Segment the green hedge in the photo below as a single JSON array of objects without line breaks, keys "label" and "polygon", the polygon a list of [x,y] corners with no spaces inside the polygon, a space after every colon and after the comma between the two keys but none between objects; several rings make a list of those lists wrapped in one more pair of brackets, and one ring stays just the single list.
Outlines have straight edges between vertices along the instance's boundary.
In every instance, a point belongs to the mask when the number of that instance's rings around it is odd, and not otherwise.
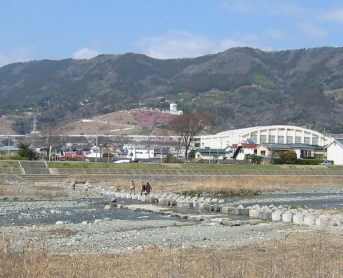
[{"label": "green hedge", "polygon": [[[324,161],[325,160],[319,159],[297,159],[295,164],[298,165],[318,165]],[[284,164],[282,160],[283,159],[277,158],[273,158],[272,161],[273,164]]]}]

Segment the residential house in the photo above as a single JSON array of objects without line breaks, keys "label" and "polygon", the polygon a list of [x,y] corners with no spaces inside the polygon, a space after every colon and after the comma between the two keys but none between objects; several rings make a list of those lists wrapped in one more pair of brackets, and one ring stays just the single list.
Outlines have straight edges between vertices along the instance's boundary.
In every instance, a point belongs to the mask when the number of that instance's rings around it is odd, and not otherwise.
[{"label": "residential house", "polygon": [[317,146],[302,144],[281,144],[263,143],[265,144],[261,144],[256,148],[256,152],[257,156],[268,157],[279,156],[280,153],[284,151],[293,151],[297,154],[297,158],[307,159],[311,159],[315,158],[316,154],[316,150]]},{"label": "residential house", "polygon": [[343,139],[334,139],[334,141],[327,145],[326,148],[327,160],[333,161],[335,165],[343,165]]},{"label": "residential house", "polygon": [[233,144],[232,146],[233,152],[232,159],[239,160],[245,160],[248,154],[249,155],[255,154],[256,151],[255,150],[258,145],[259,144],[243,143],[239,145],[237,144]]},{"label": "residential house", "polygon": [[0,155],[8,156],[17,155],[20,149],[14,146],[2,146],[4,147],[0,147]]},{"label": "residential house", "polygon": [[196,159],[213,160],[223,160],[225,156],[226,158],[226,153],[225,149],[217,149],[205,148],[201,148],[196,150],[195,157]]}]

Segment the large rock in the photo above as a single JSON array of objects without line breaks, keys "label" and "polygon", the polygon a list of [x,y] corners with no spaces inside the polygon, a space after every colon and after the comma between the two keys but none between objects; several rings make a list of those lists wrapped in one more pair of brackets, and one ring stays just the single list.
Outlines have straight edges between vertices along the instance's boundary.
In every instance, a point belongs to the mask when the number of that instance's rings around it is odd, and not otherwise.
[{"label": "large rock", "polygon": [[107,205],[103,208],[106,210],[110,210],[111,209],[111,205]]}]

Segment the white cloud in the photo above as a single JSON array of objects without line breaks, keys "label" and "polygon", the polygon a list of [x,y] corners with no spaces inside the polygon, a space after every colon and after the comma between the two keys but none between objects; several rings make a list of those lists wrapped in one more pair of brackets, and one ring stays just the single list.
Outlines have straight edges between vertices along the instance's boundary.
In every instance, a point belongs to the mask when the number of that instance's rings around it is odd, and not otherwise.
[{"label": "white cloud", "polygon": [[324,39],[327,35],[327,31],[323,28],[319,26],[314,23],[310,22],[302,22],[297,25],[298,29],[305,35],[313,39],[318,40]]},{"label": "white cloud", "polygon": [[159,37],[154,37],[141,39],[138,43],[141,52],[151,57],[163,59],[172,58],[176,58],[195,57],[207,54],[215,53],[234,47],[251,45],[251,43],[255,43],[258,38],[256,35],[252,34],[237,36],[237,39],[226,39],[222,41],[215,41],[205,37],[194,36],[186,32],[172,32]]},{"label": "white cloud", "polygon": [[338,10],[333,10],[324,12],[320,18],[325,21],[338,22],[343,22],[343,9],[336,9]]},{"label": "white cloud", "polygon": [[101,53],[96,50],[91,49],[87,48],[83,48],[73,53],[73,58],[76,59],[90,59],[101,54]]},{"label": "white cloud", "polygon": [[33,55],[34,51],[34,47],[30,46],[25,46],[27,47],[24,47],[13,49],[7,53],[0,53],[0,67],[11,63],[21,62],[25,62],[31,60],[32,60]]}]

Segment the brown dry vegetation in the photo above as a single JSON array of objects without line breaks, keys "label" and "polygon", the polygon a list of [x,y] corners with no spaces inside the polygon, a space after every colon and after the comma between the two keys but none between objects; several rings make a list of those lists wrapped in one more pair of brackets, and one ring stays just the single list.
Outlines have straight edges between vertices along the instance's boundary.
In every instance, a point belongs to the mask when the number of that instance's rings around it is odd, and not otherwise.
[{"label": "brown dry vegetation", "polygon": [[[56,128],[56,132],[59,134],[95,134],[97,131],[101,134],[120,134],[124,133],[126,134],[137,133],[137,130],[133,131],[128,130],[121,132],[120,131],[116,132],[111,132],[110,130],[120,129],[129,126],[133,124],[138,125],[137,121],[133,115],[127,112],[122,111],[116,112],[106,114],[92,118],[95,122],[82,123],[81,120],[76,121],[66,124],[61,125]],[[110,122],[108,123],[102,123],[100,122]]]},{"label": "brown dry vegetation", "polygon": [[[231,191],[244,190],[252,192],[260,191],[262,192],[280,190],[284,191],[291,190],[315,189],[328,187],[342,184],[343,178],[339,176],[229,176],[207,176],[205,177],[196,177],[181,179],[176,179],[172,177],[157,178],[151,177],[150,182],[154,191],[169,191],[173,192],[182,191],[211,191],[215,192],[226,191]],[[123,190],[128,190],[131,179],[129,178],[122,178],[120,179],[114,179],[111,185]],[[145,177],[141,177],[142,180],[136,180],[136,191],[141,181],[145,181]]]},{"label": "brown dry vegetation", "polygon": [[47,199],[66,197],[68,196],[68,193],[66,189],[61,187],[39,186],[25,186],[17,187],[19,186],[14,187],[10,185],[0,185],[0,196],[4,198],[5,197],[16,197],[45,198],[43,199],[49,198]]},{"label": "brown dry vegetation", "polygon": [[48,252],[42,247],[38,247],[32,244],[27,244],[17,251],[12,248],[10,242],[3,237],[0,247],[0,277],[137,277],[141,278],[150,277],[283,277],[341,277],[343,273],[342,262],[343,235],[320,233],[295,233],[288,235],[281,239],[250,245],[245,245],[228,248],[183,248],[179,246],[171,246],[165,249],[154,247],[145,250],[123,254],[72,255],[55,255]]}]

